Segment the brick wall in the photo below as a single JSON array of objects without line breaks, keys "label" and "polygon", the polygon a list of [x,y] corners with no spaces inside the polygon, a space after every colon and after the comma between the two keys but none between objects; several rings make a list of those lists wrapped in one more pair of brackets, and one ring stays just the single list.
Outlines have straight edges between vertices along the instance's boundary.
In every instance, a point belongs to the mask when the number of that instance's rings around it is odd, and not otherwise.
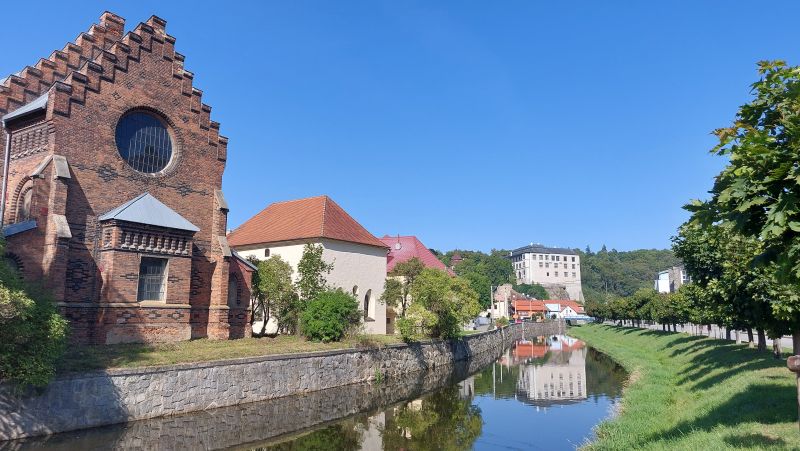
[{"label": "brick wall", "polygon": [[[23,265],[25,277],[46,280],[64,312],[72,320],[75,340],[102,343],[125,341],[160,341],[198,337],[227,338],[247,334],[238,322],[242,312],[228,315],[227,290],[230,257],[225,257],[216,237],[225,234],[228,212],[215,199],[215,191],[220,189],[227,156],[227,139],[219,135],[219,124],[210,120],[211,108],[202,103],[202,92],[193,87],[193,74],[183,68],[184,56],[174,51],[175,39],[166,33],[166,22],[154,16],[123,37],[124,20],[110,13],[104,13],[100,22],[78,39],[0,86],[0,113],[9,112],[47,91],[49,104],[44,114],[10,124],[14,157],[11,161],[6,221],[15,221],[14,189],[27,183],[30,175],[50,155],[64,156],[69,166],[69,177],[55,177],[54,163],[49,163],[41,178],[32,179],[37,228],[8,238],[8,252]],[[120,238],[119,232],[107,228],[97,217],[147,191],[200,229],[190,237],[188,253],[169,257],[169,274],[166,304],[182,304],[180,319],[167,317],[136,303],[136,277],[143,252],[103,246],[104,240]],[[173,143],[173,159],[165,170],[155,175],[137,172],[120,157],[115,140],[116,125],[122,116],[135,109],[159,116],[167,125]],[[72,237],[59,237],[51,215],[65,215]],[[152,230],[160,236],[171,236],[170,231]]]}]

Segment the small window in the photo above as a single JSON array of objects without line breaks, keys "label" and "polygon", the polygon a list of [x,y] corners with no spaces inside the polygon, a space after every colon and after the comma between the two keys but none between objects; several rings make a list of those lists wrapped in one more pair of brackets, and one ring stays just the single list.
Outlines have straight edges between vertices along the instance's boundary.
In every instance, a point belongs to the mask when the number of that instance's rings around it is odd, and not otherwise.
[{"label": "small window", "polygon": [[17,221],[21,222],[29,220],[31,217],[31,208],[33,191],[32,186],[22,193],[19,212],[18,211]]},{"label": "small window", "polygon": [[543,262],[539,262],[539,267],[542,268],[543,266]]},{"label": "small window", "polygon": [[228,287],[228,306],[232,307],[241,306],[241,294],[238,279],[235,274],[230,274],[229,278]]},{"label": "small window", "polygon": [[265,249],[264,252],[264,256],[266,257],[270,257],[270,249]]},{"label": "small window", "polygon": [[558,271],[554,272],[554,276],[557,277],[558,277],[558,272],[556,272]]},{"label": "small window", "polygon": [[574,272],[572,272],[572,277],[576,277],[576,273]]},{"label": "small window", "polygon": [[353,286],[352,291],[353,296],[356,297],[358,296],[359,292],[358,286],[356,285],[357,286]]},{"label": "small window", "polygon": [[545,265],[546,268],[549,268],[549,262],[546,262]]},{"label": "small window", "polygon": [[574,264],[572,264],[572,269],[575,269],[576,267],[576,265]]},{"label": "small window", "polygon": [[563,265],[564,270],[565,269],[569,268],[568,267],[568,266],[565,262]]},{"label": "small window", "polygon": [[167,272],[167,259],[162,258],[142,257],[140,264],[138,291],[137,301],[164,301],[166,272]]}]

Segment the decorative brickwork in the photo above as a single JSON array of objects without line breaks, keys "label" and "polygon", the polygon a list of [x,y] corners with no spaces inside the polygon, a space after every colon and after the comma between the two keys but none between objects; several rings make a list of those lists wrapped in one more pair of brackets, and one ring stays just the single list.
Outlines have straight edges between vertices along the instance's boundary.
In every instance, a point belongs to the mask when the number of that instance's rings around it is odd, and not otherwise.
[{"label": "decorative brickwork", "polygon": [[[30,189],[30,219],[36,221],[36,228],[7,237],[7,250],[16,257],[25,277],[44,280],[72,324],[72,335],[77,341],[99,343],[184,340],[193,337],[232,338],[249,335],[248,301],[232,309],[228,307],[227,282],[232,271],[245,282],[238,285],[242,298],[249,300],[251,270],[213,244],[216,236],[225,234],[228,210],[220,208],[217,200],[227,157],[227,138],[219,136],[219,124],[210,119],[211,108],[202,103],[202,92],[193,86],[193,74],[183,68],[184,56],[174,51],[175,38],[165,32],[166,21],[154,16],[123,36],[124,19],[106,11],[98,23],[62,49],[0,82],[0,115],[12,112],[46,94],[45,106],[9,120],[6,125],[11,136],[12,158],[9,171],[5,224],[18,222],[25,193]],[[115,133],[120,118],[133,110],[152,113],[166,125],[174,151],[165,170],[153,175],[136,171],[119,154]],[[147,192],[200,230],[193,232],[151,225],[145,221],[99,221],[100,216]],[[159,306],[137,301],[142,257],[168,259],[163,279],[164,297]]]}]

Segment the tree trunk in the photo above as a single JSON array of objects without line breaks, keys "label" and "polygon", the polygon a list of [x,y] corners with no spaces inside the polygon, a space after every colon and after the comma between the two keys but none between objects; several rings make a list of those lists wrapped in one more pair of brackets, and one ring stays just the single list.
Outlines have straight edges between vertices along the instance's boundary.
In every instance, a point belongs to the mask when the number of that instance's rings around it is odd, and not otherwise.
[{"label": "tree trunk", "polygon": [[754,341],[752,329],[753,328],[749,327],[745,330],[747,330],[748,342],[749,346],[750,344],[751,346]]},{"label": "tree trunk", "polygon": [[675,323],[673,323],[673,332],[677,332],[676,333],[678,332],[677,328],[677,324]]},{"label": "tree trunk", "polygon": [[800,355],[800,329],[792,332],[793,350],[793,354],[796,355]]},{"label": "tree trunk", "polygon": [[726,340],[730,341],[731,339],[731,331],[730,327],[726,327]]},{"label": "tree trunk", "polygon": [[764,329],[758,327],[757,332],[758,342],[757,349],[760,353],[766,351],[766,338],[765,334]]},{"label": "tree trunk", "polygon": [[262,317],[263,321],[259,336],[263,337],[265,334],[268,318],[266,314],[265,302],[261,302]]},{"label": "tree trunk", "polygon": [[712,328],[711,324],[708,324],[707,326],[708,336],[711,337],[712,335]]},{"label": "tree trunk", "polygon": [[777,338],[773,338],[773,354],[776,360],[777,359],[781,359],[782,355],[781,344],[781,338],[779,337]]}]

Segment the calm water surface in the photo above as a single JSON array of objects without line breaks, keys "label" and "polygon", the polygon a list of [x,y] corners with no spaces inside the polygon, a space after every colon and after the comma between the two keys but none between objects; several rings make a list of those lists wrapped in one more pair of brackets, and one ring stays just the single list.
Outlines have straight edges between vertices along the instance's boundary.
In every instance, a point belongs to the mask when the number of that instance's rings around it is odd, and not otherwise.
[{"label": "calm water surface", "polygon": [[495,361],[475,361],[414,376],[402,381],[386,381],[380,384],[359,384],[310,394],[192,414],[72,432],[32,440],[6,443],[9,449],[249,449],[272,450],[381,450],[542,449],[547,450],[574,449],[592,438],[592,428],[609,415],[620,396],[622,384],[627,376],[623,369],[607,357],[569,336],[551,336],[519,341]]}]

